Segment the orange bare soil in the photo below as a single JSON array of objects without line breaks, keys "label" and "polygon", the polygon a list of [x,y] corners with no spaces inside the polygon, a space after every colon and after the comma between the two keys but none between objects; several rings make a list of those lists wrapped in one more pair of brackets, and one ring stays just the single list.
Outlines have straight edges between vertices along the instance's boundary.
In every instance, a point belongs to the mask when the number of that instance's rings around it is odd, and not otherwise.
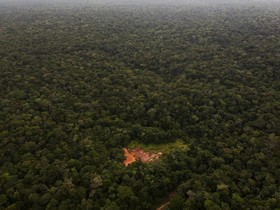
[{"label": "orange bare soil", "polygon": [[124,162],[125,166],[127,166],[132,163],[136,161],[135,157],[129,152],[127,148],[123,148],[124,152],[125,152],[126,160]]},{"label": "orange bare soil", "polygon": [[124,152],[125,152],[125,156],[127,157],[125,161],[124,162],[125,166],[126,166],[134,162],[138,159],[145,163],[148,163],[157,159],[159,159],[162,154],[160,153],[148,153],[143,150],[144,149],[139,148],[133,149],[129,151],[128,150],[127,148],[123,148]]}]

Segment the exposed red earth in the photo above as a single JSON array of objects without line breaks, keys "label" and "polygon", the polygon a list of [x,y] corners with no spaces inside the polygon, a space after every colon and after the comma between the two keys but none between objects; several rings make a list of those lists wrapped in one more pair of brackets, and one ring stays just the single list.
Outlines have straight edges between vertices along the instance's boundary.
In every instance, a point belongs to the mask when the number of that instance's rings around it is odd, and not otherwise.
[{"label": "exposed red earth", "polygon": [[141,148],[137,148],[129,150],[127,148],[123,148],[126,158],[125,162],[124,160],[124,165],[127,166],[132,163],[136,161],[138,159],[143,162],[146,163],[148,163],[160,158],[162,154],[163,153],[154,153],[146,152],[142,149]]},{"label": "exposed red earth", "polygon": [[124,160],[124,165],[127,166],[132,163],[136,161],[135,157],[129,152],[127,148],[123,148],[126,158],[126,160]]}]

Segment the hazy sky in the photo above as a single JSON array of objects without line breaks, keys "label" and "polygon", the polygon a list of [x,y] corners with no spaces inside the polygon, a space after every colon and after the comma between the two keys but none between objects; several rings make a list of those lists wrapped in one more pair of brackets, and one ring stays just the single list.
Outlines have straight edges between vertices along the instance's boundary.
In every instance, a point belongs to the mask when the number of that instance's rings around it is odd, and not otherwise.
[{"label": "hazy sky", "polygon": [[72,3],[77,3],[75,4],[82,3],[88,3],[111,4],[109,3],[116,4],[122,4],[126,3],[127,4],[131,3],[144,4],[142,3],[149,4],[159,3],[166,4],[177,4],[198,3],[247,3],[274,2],[280,2],[280,0],[0,0],[0,3]]},{"label": "hazy sky", "polygon": [[108,5],[123,4],[153,4],[174,5],[178,5],[185,4],[183,5],[192,4],[204,4],[208,5],[223,4],[244,4],[250,3],[248,4],[279,3],[280,5],[280,0],[0,0],[0,5],[3,4],[23,5],[36,4],[45,5],[43,4],[52,5],[58,4],[77,5],[98,4]]}]

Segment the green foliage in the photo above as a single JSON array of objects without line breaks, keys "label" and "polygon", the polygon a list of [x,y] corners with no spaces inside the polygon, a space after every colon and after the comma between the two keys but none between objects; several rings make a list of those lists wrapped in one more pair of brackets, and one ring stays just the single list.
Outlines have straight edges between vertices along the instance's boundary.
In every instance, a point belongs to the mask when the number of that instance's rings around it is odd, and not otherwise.
[{"label": "green foliage", "polygon": [[178,196],[176,196],[173,198],[172,199],[168,205],[168,209],[173,210],[178,210],[183,209],[184,201],[184,199],[180,196],[176,195]]},{"label": "green foliage", "polygon": [[[279,78],[280,21],[279,4],[239,5],[229,3],[213,6],[202,5],[174,6],[108,6],[96,5],[89,7],[54,7],[10,6],[0,3],[0,179],[0,209],[115,209],[153,209],[171,192],[177,191],[178,195],[170,201],[169,209],[280,209],[280,128],[280,93]],[[137,161],[125,168],[122,163],[125,158],[121,147],[139,147],[149,151],[167,154],[153,164],[146,164]]]},{"label": "green foliage", "polygon": [[160,152],[164,154],[168,154],[173,151],[180,150],[185,150],[187,149],[187,145],[180,139],[179,139],[174,142],[165,143],[157,144],[144,144],[137,141],[130,141],[129,145],[127,146],[130,148],[135,148],[139,147],[148,152],[155,153],[156,153]]}]

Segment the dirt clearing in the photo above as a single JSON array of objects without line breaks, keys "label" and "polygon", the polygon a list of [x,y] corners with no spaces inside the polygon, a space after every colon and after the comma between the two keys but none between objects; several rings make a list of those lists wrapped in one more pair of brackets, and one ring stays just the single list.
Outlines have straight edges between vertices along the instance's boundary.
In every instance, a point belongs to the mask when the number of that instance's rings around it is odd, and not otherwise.
[{"label": "dirt clearing", "polygon": [[162,153],[160,152],[155,153],[147,152],[146,152],[142,149],[138,147],[138,148],[128,150],[127,148],[123,148],[126,158],[126,160],[124,160],[124,165],[127,166],[132,163],[136,161],[137,160],[139,160],[145,163],[148,163],[158,159],[162,156]]}]

